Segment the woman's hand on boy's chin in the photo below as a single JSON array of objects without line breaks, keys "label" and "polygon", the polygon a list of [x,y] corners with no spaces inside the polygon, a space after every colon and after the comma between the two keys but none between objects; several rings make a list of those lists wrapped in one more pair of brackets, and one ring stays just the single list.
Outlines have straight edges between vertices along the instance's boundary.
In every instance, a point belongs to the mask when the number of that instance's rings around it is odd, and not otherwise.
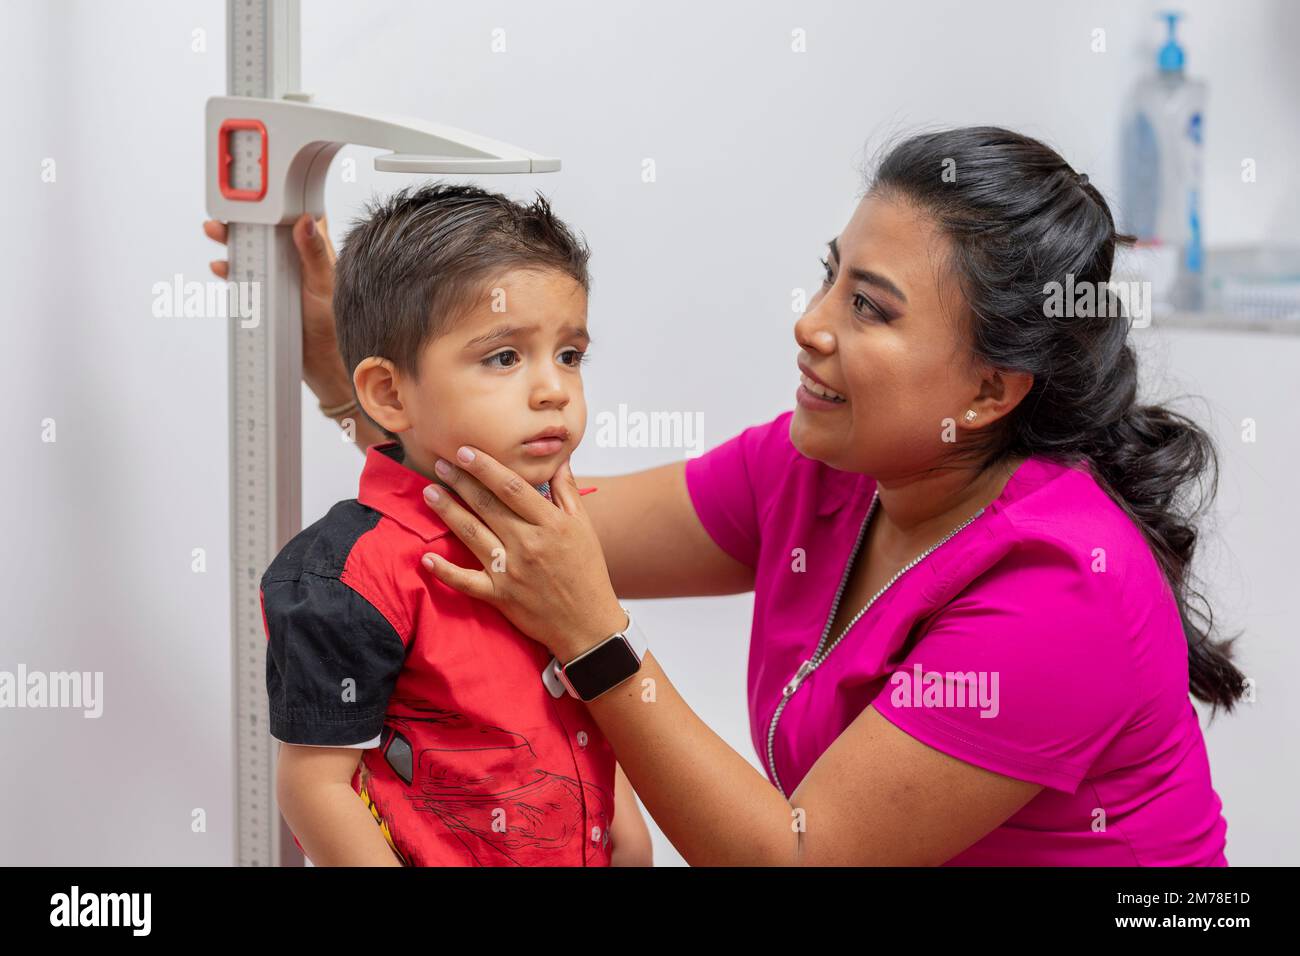
[{"label": "woman's hand on boy's chin", "polygon": [[567,461],[559,468],[551,482],[552,504],[522,477],[478,449],[460,449],[472,453],[471,461],[439,462],[450,470],[434,467],[442,479],[473,511],[430,484],[425,500],[482,563],[483,571],[459,567],[436,555],[426,554],[421,563],[447,586],[494,605],[522,631],[545,645],[564,663],[627,626],[627,618],[614,593],[596,532],[585,510]]}]

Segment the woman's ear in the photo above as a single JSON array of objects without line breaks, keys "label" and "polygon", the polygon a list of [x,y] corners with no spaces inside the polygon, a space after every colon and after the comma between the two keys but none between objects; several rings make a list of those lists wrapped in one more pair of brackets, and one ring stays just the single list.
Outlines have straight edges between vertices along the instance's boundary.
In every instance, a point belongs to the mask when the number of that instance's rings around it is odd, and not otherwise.
[{"label": "woman's ear", "polygon": [[968,408],[975,412],[975,418],[959,417],[959,421],[970,427],[980,427],[989,425],[1014,410],[1031,389],[1034,379],[1032,373],[993,369],[989,369],[981,382],[979,394]]},{"label": "woman's ear", "polygon": [[376,356],[369,356],[361,361],[354,370],[353,381],[359,403],[367,415],[382,428],[394,434],[399,434],[414,426],[400,395],[400,373],[389,360]]}]

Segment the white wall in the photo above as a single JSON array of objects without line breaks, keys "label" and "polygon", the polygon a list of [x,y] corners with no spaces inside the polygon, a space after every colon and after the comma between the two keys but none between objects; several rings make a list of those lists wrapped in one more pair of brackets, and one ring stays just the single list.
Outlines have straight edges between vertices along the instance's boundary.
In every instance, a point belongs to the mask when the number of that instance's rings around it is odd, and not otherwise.
[{"label": "white wall", "polygon": [[1295,795],[1300,779],[1294,739],[1300,724],[1300,701],[1292,692],[1300,651],[1296,646],[1293,604],[1297,561],[1291,548],[1300,538],[1300,507],[1295,500],[1292,476],[1300,462],[1300,431],[1294,424],[1294,409],[1300,406],[1300,337],[1159,329],[1158,325],[1136,334],[1146,394],[1173,398],[1174,406],[1203,424],[1216,440],[1221,470],[1215,510],[1203,526],[1198,564],[1202,591],[1211,599],[1217,627],[1226,635],[1242,632],[1236,646],[1241,670],[1255,681],[1255,701],[1209,721],[1203,719],[1215,787],[1224,802],[1228,829],[1227,855],[1231,864],[1295,865],[1300,844],[1300,824]]},{"label": "white wall", "polygon": [[[223,864],[233,859],[227,546],[226,332],[220,319],[153,319],[151,287],[177,273],[200,279],[216,250],[203,236],[202,101],[225,90],[223,2],[16,2],[6,3],[0,62],[7,97],[0,155],[0,275],[11,380],[1,427],[10,456],[0,487],[9,502],[0,589],[7,612],[0,638],[0,669],[104,671],[105,715],[94,721],[68,711],[0,710],[0,750],[12,772],[0,795],[0,863]],[[318,100],[442,121],[563,158],[562,174],[488,181],[521,197],[540,187],[593,244],[593,361],[587,374],[590,408],[703,411],[707,446],[790,406],[794,384],[791,289],[819,282],[818,255],[854,207],[863,147],[918,124],[998,122],[1048,139],[1110,195],[1115,195],[1118,102],[1150,59],[1159,30],[1152,5],[1011,0],[998,3],[412,3],[303,0],[303,84]],[[1297,862],[1300,846],[1293,810],[1295,707],[1281,702],[1300,661],[1287,596],[1299,512],[1288,480],[1300,466],[1293,416],[1296,348],[1257,348],[1255,338],[1194,338],[1171,349],[1176,371],[1196,375],[1230,422],[1252,413],[1270,423],[1254,449],[1235,444],[1229,472],[1252,492],[1233,498],[1220,530],[1238,582],[1231,623],[1244,627],[1247,668],[1262,674],[1259,706],[1209,731],[1217,785],[1226,801],[1232,863]],[[1297,7],[1280,0],[1192,4],[1185,31],[1190,71],[1209,78],[1206,231],[1210,244],[1298,237]],[[750,600],[661,602],[640,608],[661,660],[695,710],[755,765],[746,725],[744,679]],[[305,398],[305,519],[354,494],[361,460]],[[331,179],[327,197],[336,238],[366,196],[406,180],[366,171],[369,151],[346,150],[360,162],[359,183]],[[590,439],[574,461],[587,474],[636,469],[667,460],[666,450],[598,449]],[[1257,159],[1259,182],[1240,184],[1239,161]],[[791,29],[807,30],[807,53],[790,53]],[[206,548],[208,572],[191,573],[191,549]],[[489,51],[494,27],[506,29],[507,53]],[[40,441],[42,419],[56,419],[58,442]],[[191,833],[192,809],[207,811],[207,833]],[[656,159],[658,182],[640,181],[644,157]],[[1106,29],[1107,53],[1090,52],[1095,27]],[[208,52],[190,50],[194,29],[207,30]],[[41,182],[43,159],[57,161],[57,181]],[[659,862],[680,861],[660,838]]]}]

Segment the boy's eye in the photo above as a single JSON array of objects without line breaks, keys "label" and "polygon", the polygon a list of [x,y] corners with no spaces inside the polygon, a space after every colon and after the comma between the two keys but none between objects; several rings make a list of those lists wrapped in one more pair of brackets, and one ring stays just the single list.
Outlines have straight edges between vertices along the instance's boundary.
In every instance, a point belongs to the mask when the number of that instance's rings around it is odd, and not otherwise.
[{"label": "boy's eye", "polygon": [[585,351],[577,349],[568,349],[560,354],[561,363],[573,367],[578,367],[587,362],[588,357]]},{"label": "boy's eye", "polygon": [[[507,368],[512,367],[517,364],[518,354],[515,350],[511,349],[493,354],[482,361],[483,365],[494,368]],[[497,360],[510,358],[511,361],[501,362]]]},{"label": "boy's eye", "polygon": [[823,280],[823,284],[828,285],[833,284],[834,278],[828,259],[823,257],[820,261],[825,270],[825,275]]}]

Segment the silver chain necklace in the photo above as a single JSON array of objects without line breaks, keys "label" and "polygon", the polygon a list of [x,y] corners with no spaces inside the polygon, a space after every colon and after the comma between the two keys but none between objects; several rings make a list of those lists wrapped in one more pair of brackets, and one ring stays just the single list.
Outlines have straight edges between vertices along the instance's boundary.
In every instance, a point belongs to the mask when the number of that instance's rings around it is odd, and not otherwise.
[{"label": "silver chain necklace", "polygon": [[783,796],[787,796],[776,770],[774,755],[774,742],[779,719],[788,702],[803,683],[826,659],[852,628],[883,594],[908,571],[915,566],[982,515],[985,509],[981,506],[977,512],[903,567],[878,591],[866,603],[846,625],[832,643],[826,644],[844,591],[857,558],[869,524],[878,502],[879,491],[877,486],[836,592],[823,632],[812,657],[802,662],[790,681],[783,687],[782,696],[770,722],[767,738],[767,757],[770,774]]}]

